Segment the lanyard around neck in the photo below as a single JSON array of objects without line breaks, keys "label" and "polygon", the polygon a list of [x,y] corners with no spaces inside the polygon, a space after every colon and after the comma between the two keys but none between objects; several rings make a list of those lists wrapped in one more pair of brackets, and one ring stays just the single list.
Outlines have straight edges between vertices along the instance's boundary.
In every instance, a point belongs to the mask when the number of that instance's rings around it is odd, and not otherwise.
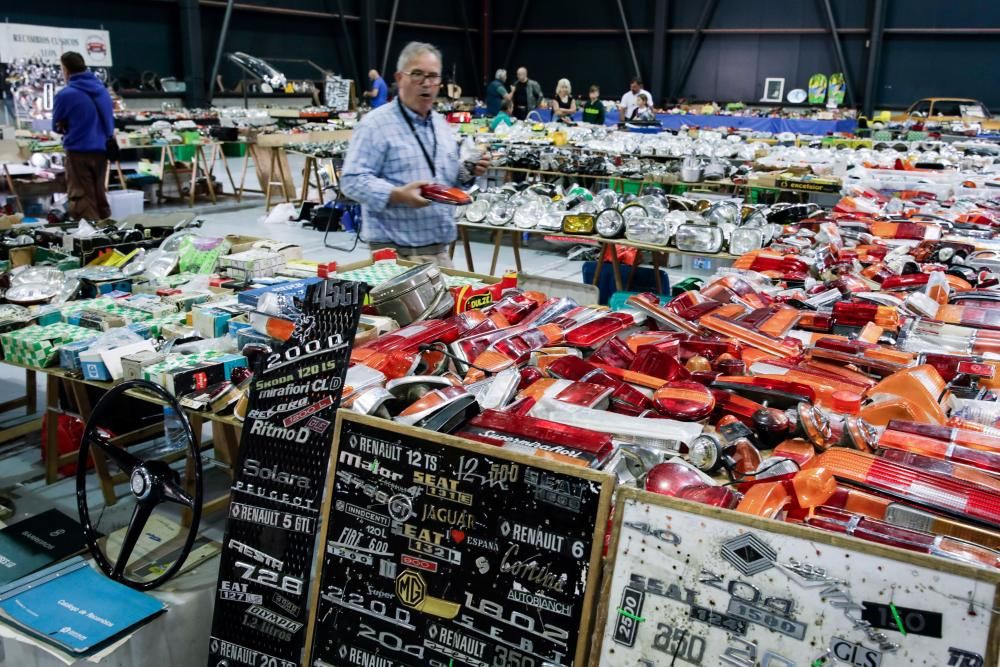
[{"label": "lanyard around neck", "polygon": [[430,119],[432,136],[434,141],[433,146],[433,159],[426,149],[415,127],[413,122],[403,107],[401,99],[397,97],[399,105],[399,111],[402,116],[411,130],[423,154],[433,176],[436,177],[436,169],[435,165],[437,146],[436,132],[434,128],[432,116]]}]

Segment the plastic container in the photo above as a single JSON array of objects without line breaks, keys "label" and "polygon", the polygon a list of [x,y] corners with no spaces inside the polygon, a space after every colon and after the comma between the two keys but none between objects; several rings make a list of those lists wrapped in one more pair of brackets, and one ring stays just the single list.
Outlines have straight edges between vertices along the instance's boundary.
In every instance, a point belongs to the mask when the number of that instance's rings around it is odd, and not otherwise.
[{"label": "plastic container", "polygon": [[161,455],[181,451],[187,447],[187,439],[185,427],[181,416],[177,414],[171,406],[163,406],[164,430],[164,443],[155,451],[156,455]]},{"label": "plastic container", "polygon": [[108,191],[107,196],[111,211],[110,217],[119,221],[130,215],[142,214],[144,211],[144,192],[139,190],[116,190],[118,191]]}]

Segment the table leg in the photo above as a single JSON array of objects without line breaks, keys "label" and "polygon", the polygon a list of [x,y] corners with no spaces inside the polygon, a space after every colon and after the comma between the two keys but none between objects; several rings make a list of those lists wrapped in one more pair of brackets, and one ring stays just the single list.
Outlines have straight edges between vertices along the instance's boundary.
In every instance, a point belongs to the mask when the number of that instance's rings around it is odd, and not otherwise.
[{"label": "table leg", "polygon": [[123,173],[120,160],[116,160],[115,164],[117,172],[120,185],[123,190],[127,190],[127,185],[126,180]]},{"label": "table leg", "polygon": [[22,212],[24,211],[14,180],[11,175],[7,166],[4,163],[3,167],[8,187],[14,197],[16,210]]},{"label": "table leg", "polygon": [[26,415],[34,414],[37,410],[37,396],[36,371],[30,369],[26,369],[25,374],[26,391],[25,395],[26,409]]},{"label": "table leg", "polygon": [[494,240],[494,250],[492,258],[491,267],[489,275],[494,276],[502,243],[503,232],[499,231],[493,232]]},{"label": "table leg", "polygon": [[643,251],[637,249],[636,258],[636,263],[634,263],[631,270],[630,270],[628,279],[625,285],[625,291],[632,291],[632,287],[638,267],[641,263],[640,259]]},{"label": "table leg", "polygon": [[46,400],[45,417],[47,421],[45,432],[45,442],[46,484],[50,485],[58,481],[59,454],[58,449],[58,419],[60,414],[59,407],[60,379],[53,375],[46,375]]},{"label": "table leg", "polygon": [[[114,491],[114,486],[109,469],[106,455],[99,449],[92,446],[89,450],[99,482],[106,507],[116,505],[118,499]],[[92,411],[89,399],[86,390],[86,385],[77,382],[69,381],[68,387],[81,419],[85,422],[89,421]],[[76,465],[81,466],[87,465],[86,461],[77,460]]]},{"label": "table leg", "polygon": [[199,147],[195,147],[195,152],[191,161],[191,174],[189,200],[189,207],[193,207],[195,202],[197,178],[199,165],[198,152]]},{"label": "table leg", "polygon": [[234,181],[233,176],[228,164],[228,161],[223,149],[223,147],[221,144],[216,147],[220,153],[219,158],[223,165],[229,182],[232,189],[235,194],[236,192],[236,186]]},{"label": "table leg", "polygon": [[521,233],[519,229],[511,230],[513,252],[515,260],[515,266],[519,274],[522,270],[520,253]]},{"label": "table leg", "polygon": [[196,149],[196,161],[200,155],[202,163],[205,168],[206,182],[210,197],[213,204],[218,204],[215,192],[214,183],[213,169],[209,166],[207,158],[204,152],[203,146],[199,145]]},{"label": "table leg", "polygon": [[605,255],[609,246],[603,243],[600,243],[599,248],[599,258],[597,262],[595,273],[592,283],[593,286],[598,286],[605,261]]},{"label": "table leg", "polygon": [[242,197],[244,193],[245,183],[248,168],[251,157],[253,157],[256,166],[256,157],[254,144],[248,144],[245,152],[241,170],[240,183],[238,190],[236,190],[236,196],[237,202],[241,202]]},{"label": "table leg", "polygon": [[303,181],[300,200],[301,202],[305,202],[307,198],[311,179],[313,162],[314,160],[313,156],[310,155],[305,157],[305,164],[303,170]]},{"label": "table leg", "polygon": [[662,295],[664,292],[662,282],[661,272],[660,253],[658,252],[651,252],[654,274],[654,279],[657,290],[657,293]]},{"label": "table leg", "polygon": [[267,179],[268,177],[268,182],[265,189],[266,190],[265,199],[265,212],[269,211],[271,206],[271,189],[276,167],[275,164],[276,149],[271,147],[270,151],[269,168]]},{"label": "table leg", "polygon": [[463,247],[467,264],[467,270],[473,273],[475,272],[468,229],[462,226],[459,227],[459,232],[463,245]]},{"label": "table leg", "polygon": [[322,181],[320,169],[320,160],[314,160],[313,169],[316,181],[316,186],[317,188],[319,205],[321,206],[325,204],[325,198],[324,198]]},{"label": "table leg", "polygon": [[610,245],[611,255],[611,259],[613,270],[613,274],[617,291],[623,291],[623,285],[620,272],[620,266],[618,258],[616,245],[612,243]]}]

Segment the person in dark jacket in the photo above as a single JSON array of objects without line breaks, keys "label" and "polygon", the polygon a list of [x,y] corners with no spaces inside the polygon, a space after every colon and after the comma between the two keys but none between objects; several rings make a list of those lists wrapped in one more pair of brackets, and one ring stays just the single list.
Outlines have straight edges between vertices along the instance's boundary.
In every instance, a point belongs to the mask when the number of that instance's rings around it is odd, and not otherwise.
[{"label": "person in dark jacket", "polygon": [[65,162],[68,188],[68,213],[71,219],[104,220],[111,214],[105,191],[105,177],[107,166],[107,140],[114,135],[114,117],[111,97],[104,85],[87,67],[82,56],[75,52],[67,52],[61,55],[62,72],[68,85],[55,96],[53,110],[53,128],[63,136],[63,144],[66,154]]}]

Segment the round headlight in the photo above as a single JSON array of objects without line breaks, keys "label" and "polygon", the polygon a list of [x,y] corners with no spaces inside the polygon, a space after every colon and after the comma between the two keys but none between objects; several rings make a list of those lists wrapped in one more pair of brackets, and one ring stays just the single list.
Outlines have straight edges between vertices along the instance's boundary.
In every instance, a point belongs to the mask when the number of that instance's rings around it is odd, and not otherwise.
[{"label": "round headlight", "polygon": [[704,216],[708,221],[718,225],[734,225],[739,223],[741,219],[741,212],[740,207],[733,202],[729,201],[721,201],[712,205],[704,212]]},{"label": "round headlight", "polygon": [[610,189],[601,189],[595,196],[594,200],[601,209],[608,209],[617,207],[619,197],[615,191]]},{"label": "round headlight", "polygon": [[648,217],[648,213],[644,207],[638,204],[630,204],[622,209],[621,213],[626,223],[633,219],[643,218]]},{"label": "round headlight", "polygon": [[595,225],[597,233],[605,238],[617,238],[623,233],[625,225],[625,220],[622,214],[614,208],[610,208],[603,211],[597,216]]},{"label": "round headlight", "polygon": [[478,198],[468,206],[465,212],[466,219],[470,222],[477,223],[483,222],[490,210],[490,201],[485,198]]},{"label": "round headlight", "polygon": [[486,217],[486,221],[490,224],[496,226],[504,226],[510,223],[513,218],[516,208],[513,204],[508,201],[500,201],[491,206],[489,211]]},{"label": "round headlight", "polygon": [[536,227],[540,218],[544,213],[544,207],[536,201],[531,201],[519,207],[518,207],[514,214],[514,222],[515,226],[521,229],[531,229]]}]

